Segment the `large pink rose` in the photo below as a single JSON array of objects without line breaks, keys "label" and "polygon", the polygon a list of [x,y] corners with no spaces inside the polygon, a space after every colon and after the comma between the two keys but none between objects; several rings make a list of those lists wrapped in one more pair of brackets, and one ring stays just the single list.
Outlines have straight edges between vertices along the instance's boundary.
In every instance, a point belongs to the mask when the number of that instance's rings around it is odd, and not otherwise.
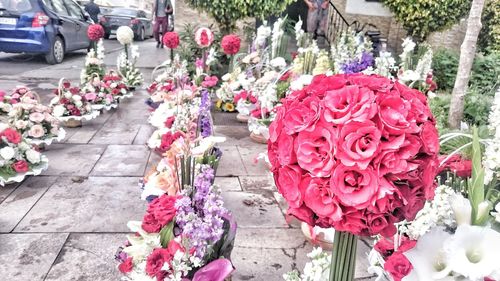
[{"label": "large pink rose", "polygon": [[291,166],[285,166],[279,169],[277,178],[276,183],[278,190],[289,203],[290,207],[297,208],[301,206],[303,201],[303,196],[299,188],[300,181],[302,176],[302,170],[296,164]]},{"label": "large pink rose", "polygon": [[314,212],[320,217],[327,217],[334,221],[339,221],[342,215],[342,211],[335,198],[333,192],[330,187],[329,179],[325,178],[314,178],[307,175],[302,180],[299,187],[305,191],[304,203]]},{"label": "large pink rose", "polygon": [[389,133],[398,135],[407,132],[414,133],[418,131],[415,120],[407,120],[408,115],[412,104],[395,95],[382,95],[378,97],[380,98],[379,107],[379,117],[381,122],[384,126],[384,129]]},{"label": "large pink rose", "polygon": [[439,152],[440,147],[439,142],[439,134],[435,126],[433,125],[429,122],[428,122],[423,125],[420,136],[423,144],[423,150],[426,154],[433,155],[438,154]]},{"label": "large pink rose", "polygon": [[280,164],[284,166],[285,165],[289,165],[294,164],[297,162],[297,158],[294,149],[294,138],[282,132],[279,137],[278,139],[278,143],[279,145],[277,151],[277,157]]},{"label": "large pink rose", "polygon": [[276,142],[279,136],[283,129],[283,119],[285,115],[285,108],[282,106],[275,108],[276,116],[275,115],[276,122],[272,122],[269,127],[269,132],[270,138],[268,139],[272,142]]},{"label": "large pink rose", "polygon": [[353,121],[349,121],[341,130],[339,140],[339,149],[337,157],[345,166],[356,166],[362,169],[366,169],[370,162],[377,155],[381,138],[381,133],[374,123],[370,121],[361,122]]},{"label": "large pink rose", "polygon": [[327,91],[322,103],[325,108],[324,117],[326,121],[336,124],[343,124],[350,120],[358,121],[362,122],[371,119],[376,114],[377,108],[376,104],[374,103],[375,97],[373,91],[353,85],[342,88],[343,89]]},{"label": "large pink rose", "polygon": [[378,176],[370,166],[365,170],[360,169],[356,166],[350,167],[340,164],[336,167],[331,179],[331,187],[333,192],[336,196],[341,204],[359,209],[363,209],[371,205],[377,192],[378,194],[379,182]]},{"label": "large pink rose", "polygon": [[300,132],[307,129],[312,125],[319,119],[320,109],[321,109],[319,99],[313,96],[314,97],[309,97],[300,102],[296,102],[286,113],[284,119],[284,125],[286,133],[290,135]]},{"label": "large pink rose", "polygon": [[307,206],[303,205],[301,207],[297,208],[290,207],[287,212],[287,216],[292,216],[310,225],[314,225],[314,214]]},{"label": "large pink rose", "polygon": [[336,149],[337,132],[332,128],[325,124],[317,123],[313,131],[301,131],[296,139],[295,147],[299,166],[313,175],[317,177],[325,177],[330,176],[336,163],[334,156]]}]

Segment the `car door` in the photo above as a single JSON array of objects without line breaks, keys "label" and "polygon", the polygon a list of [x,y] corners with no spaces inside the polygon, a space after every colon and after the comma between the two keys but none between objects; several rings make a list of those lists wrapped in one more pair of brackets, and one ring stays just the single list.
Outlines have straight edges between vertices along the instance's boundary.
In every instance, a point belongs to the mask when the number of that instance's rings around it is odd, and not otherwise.
[{"label": "car door", "polygon": [[76,22],[70,15],[68,10],[65,5],[63,0],[51,0],[53,12],[59,17],[57,25],[58,25],[58,29],[60,33],[63,36],[65,44],[65,50],[70,51],[77,49],[77,29],[78,27]]},{"label": "car door", "polygon": [[74,21],[76,25],[76,49],[80,49],[89,47],[90,41],[88,38],[87,31],[90,24],[87,20],[81,8],[75,1],[71,0],[63,0],[66,6],[70,16]]},{"label": "car door", "polygon": [[138,11],[138,19],[141,21],[145,31],[145,37],[149,37],[152,33],[152,26],[151,22],[147,17],[146,13],[143,11]]}]

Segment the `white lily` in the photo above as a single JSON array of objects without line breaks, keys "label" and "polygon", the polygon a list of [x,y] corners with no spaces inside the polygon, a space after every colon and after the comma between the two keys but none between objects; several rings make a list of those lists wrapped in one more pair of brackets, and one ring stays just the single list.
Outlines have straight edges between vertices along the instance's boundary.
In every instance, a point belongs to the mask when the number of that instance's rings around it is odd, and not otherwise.
[{"label": "white lily", "polygon": [[452,238],[445,242],[444,248],[447,254],[450,269],[454,272],[459,274],[474,281],[482,281],[500,268],[500,234],[488,227],[461,225],[457,229]]},{"label": "white lily", "polygon": [[450,204],[453,211],[454,212],[457,225],[471,225],[472,207],[470,201],[464,197],[460,194],[456,194],[450,197]]},{"label": "white lily", "polygon": [[447,263],[446,256],[443,247],[443,243],[452,235],[439,228],[435,228],[420,238],[414,248],[404,253],[413,266],[413,270],[411,274],[402,279],[403,281],[434,280],[447,280],[445,278],[452,272]]},{"label": "white lily", "polygon": [[200,139],[199,145],[195,147],[191,150],[191,153],[196,156],[200,156],[202,155],[211,148],[215,146],[218,143],[222,143],[226,141],[226,139],[227,138],[223,137],[210,136],[201,140]]}]

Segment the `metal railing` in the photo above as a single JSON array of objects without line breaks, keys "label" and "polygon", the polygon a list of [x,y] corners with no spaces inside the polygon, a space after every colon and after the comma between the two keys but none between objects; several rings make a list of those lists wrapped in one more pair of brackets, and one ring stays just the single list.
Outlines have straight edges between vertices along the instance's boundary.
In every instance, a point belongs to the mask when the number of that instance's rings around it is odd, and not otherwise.
[{"label": "metal railing", "polygon": [[330,8],[328,14],[327,25],[325,35],[326,39],[330,44],[335,41],[335,38],[340,34],[348,30],[351,24],[347,22],[347,21],[335,6],[332,0],[330,0],[329,3]]}]

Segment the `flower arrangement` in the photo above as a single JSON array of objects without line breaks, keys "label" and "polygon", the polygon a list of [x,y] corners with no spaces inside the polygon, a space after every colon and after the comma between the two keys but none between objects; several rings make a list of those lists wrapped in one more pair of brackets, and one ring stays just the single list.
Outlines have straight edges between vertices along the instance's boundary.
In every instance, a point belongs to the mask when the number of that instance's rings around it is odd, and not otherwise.
[{"label": "flower arrangement", "polygon": [[352,31],[347,31],[342,33],[331,47],[331,55],[333,62],[334,73],[355,73],[360,72],[372,66],[374,62],[372,52],[372,44],[367,37]]},{"label": "flower arrangement", "polygon": [[82,86],[83,85],[89,82],[90,79],[97,75],[101,79],[103,78],[106,72],[104,61],[105,56],[105,52],[103,40],[97,41],[96,47],[91,49],[87,54],[85,61],[85,66],[81,73],[80,78]]},{"label": "flower arrangement", "polygon": [[258,102],[257,96],[256,98],[251,91],[242,90],[234,96],[234,104],[236,104],[236,109],[239,113],[243,115],[250,116],[250,113],[256,109],[257,107],[256,105]]},{"label": "flower arrangement", "polygon": [[202,165],[199,169],[199,173],[195,178],[193,186],[186,186],[178,193],[174,195],[162,195],[152,200],[142,222],[132,222],[128,224],[131,230],[139,234],[129,236],[129,241],[117,255],[117,259],[121,262],[119,269],[126,276],[126,280],[137,280],[141,278],[145,280],[192,280],[196,281],[209,280],[224,280],[234,270],[229,259],[236,232],[236,226],[228,210],[224,208],[220,190],[212,184],[214,177],[214,170],[208,166]]},{"label": "flower arrangement", "polygon": [[357,235],[393,235],[396,231],[394,223],[413,219],[425,200],[433,198],[438,164],[439,141],[434,119],[423,94],[406,86],[383,77],[352,74],[351,75],[315,76],[310,85],[301,90],[293,92],[283,100],[283,106],[276,108],[276,117],[269,127],[270,137],[268,152],[278,190],[289,204],[288,214],[296,217],[312,226],[336,228],[330,280],[353,280],[354,257],[343,263],[339,256],[355,256]]},{"label": "flower arrangement", "polygon": [[[144,81],[143,75],[140,71],[136,66],[137,61],[140,55],[138,50],[138,46],[130,44],[125,47],[123,52],[118,56],[117,62],[117,66],[118,72],[122,78],[124,83],[130,88],[134,88],[142,85]],[[130,54],[128,53],[130,49]]]},{"label": "flower arrangement", "polygon": [[481,151],[477,129],[474,129],[472,144],[473,148],[472,171],[471,177],[465,181],[455,179],[454,175],[449,175],[445,184],[437,188],[435,200],[426,203],[424,208],[418,213],[414,221],[398,224],[398,231],[394,237],[377,239],[373,250],[369,253],[370,265],[369,271],[377,274],[379,280],[410,280],[471,280],[475,281],[496,280],[500,279],[500,266],[498,262],[500,247],[500,233],[498,229],[500,221],[496,212],[490,212],[496,203],[496,209],[500,209],[498,191],[496,185],[484,185],[485,174],[481,162]]},{"label": "flower arrangement", "polygon": [[113,96],[114,100],[118,101],[122,99],[132,97],[133,93],[129,91],[129,87],[126,85],[121,76],[113,71],[111,71],[107,74],[106,74],[102,80],[102,89],[106,94],[110,94]]},{"label": "flower arrangement", "polygon": [[[72,87],[70,82],[64,80],[64,77],[59,84],[59,88],[55,90],[56,97],[53,98],[50,103],[50,107],[52,111],[53,116],[59,120],[64,122],[72,120],[78,121],[85,120],[90,120],[96,118],[99,114],[99,112],[93,110],[91,105],[83,98],[80,87]],[[78,124],[74,126],[79,126],[82,124]]]},{"label": "flower arrangement", "polygon": [[38,103],[39,98],[37,94],[29,88],[22,86],[17,86],[10,95],[5,92],[0,90],[0,116],[5,116],[5,123],[8,122],[7,118],[14,105],[21,102],[28,103]]},{"label": "flower arrangement", "polygon": [[104,37],[105,33],[104,28],[99,24],[91,24],[88,28],[87,33],[88,37],[91,41],[96,42],[100,40]]},{"label": "flower arrangement", "polygon": [[46,157],[42,155],[23,139],[22,135],[15,129],[6,124],[2,123],[0,125],[0,185],[5,186],[3,185],[16,182],[20,182],[28,175],[38,175],[48,167],[48,161]]},{"label": "flower arrangement", "polygon": [[125,45],[123,46],[129,45],[133,42],[134,38],[134,33],[132,29],[130,27],[126,26],[121,26],[117,29],[116,33],[117,39],[121,45]]},{"label": "flower arrangement", "polygon": [[166,32],[163,37],[163,43],[167,48],[171,49],[175,49],[179,46],[180,42],[180,40],[179,36],[177,32]]},{"label": "flower arrangement", "polygon": [[221,46],[225,54],[229,56],[233,56],[239,52],[241,44],[241,40],[238,35],[234,34],[230,34],[223,37],[221,42]]},{"label": "flower arrangement", "polygon": [[206,48],[210,47],[214,40],[214,34],[209,28],[203,27],[196,29],[195,36],[195,40],[199,47],[202,48]]},{"label": "flower arrangement", "polygon": [[94,110],[109,110],[113,108],[117,108],[118,106],[117,100],[113,94],[108,91],[109,87],[100,79],[98,75],[94,75],[94,77],[87,83],[83,86],[82,91],[84,100],[90,104]]},{"label": "flower arrangement", "polygon": [[39,104],[37,100],[29,99],[24,99],[23,102],[14,104],[12,109],[9,113],[9,119],[10,126],[18,130],[26,140],[28,142],[35,145],[40,145],[44,144],[49,145],[55,140],[60,141],[65,138],[65,133],[64,129],[60,127],[59,120],[52,115],[51,107]]}]

